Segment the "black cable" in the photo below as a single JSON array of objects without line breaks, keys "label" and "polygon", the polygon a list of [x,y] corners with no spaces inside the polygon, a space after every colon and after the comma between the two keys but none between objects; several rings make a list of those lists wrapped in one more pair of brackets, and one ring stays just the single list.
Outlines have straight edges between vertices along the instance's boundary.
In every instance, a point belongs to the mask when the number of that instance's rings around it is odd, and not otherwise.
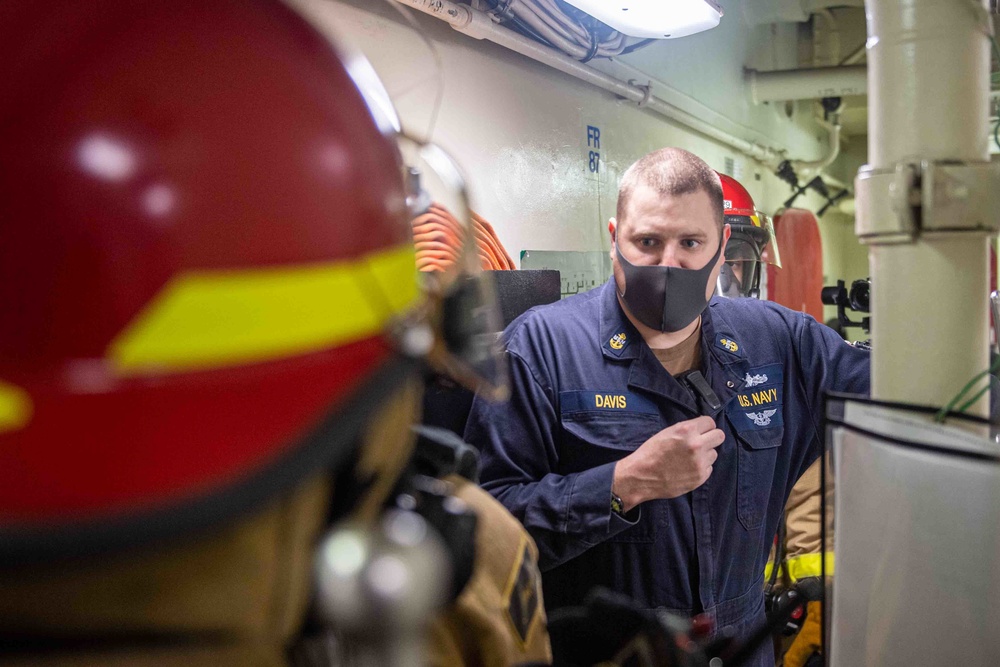
[{"label": "black cable", "polygon": [[647,38],[629,46],[623,49],[618,55],[625,55],[633,52],[644,47],[657,40],[653,38]]},{"label": "black cable", "polygon": [[[779,525],[778,534],[778,541],[775,552],[774,571],[780,566],[784,578],[784,582],[786,586],[792,585],[792,579],[788,569],[786,539],[787,541],[787,527],[786,514],[782,512]],[[774,572],[772,572],[772,577],[774,576]]]},{"label": "black cable", "polygon": [[580,63],[586,63],[593,59],[599,50],[600,44],[599,38],[595,31],[591,30],[587,30],[591,41],[590,47],[586,55],[580,59]]},{"label": "black cable", "polygon": [[519,33],[542,43],[552,48],[558,48],[532,27],[523,21],[512,12],[513,0],[487,0],[490,4],[489,12],[502,24],[507,23],[511,24],[514,30]]},{"label": "black cable", "polygon": [[[827,200],[827,202],[817,213],[817,218],[821,218],[827,210],[836,204],[841,199],[850,195],[849,190],[845,189]],[[999,143],[997,147],[1000,147]]]},{"label": "black cable", "polygon": [[783,550],[781,546],[785,538],[785,517],[783,511],[779,522],[774,558],[772,562],[772,570],[767,584],[765,590],[767,594],[772,594],[773,589],[776,582],[779,569],[778,565],[783,554]]}]

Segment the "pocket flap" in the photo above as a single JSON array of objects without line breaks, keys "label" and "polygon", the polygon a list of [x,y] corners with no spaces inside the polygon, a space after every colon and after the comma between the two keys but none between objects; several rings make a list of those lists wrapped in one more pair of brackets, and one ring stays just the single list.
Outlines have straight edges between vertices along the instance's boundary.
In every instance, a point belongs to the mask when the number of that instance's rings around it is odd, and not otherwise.
[{"label": "pocket flap", "polygon": [[734,426],[734,430],[738,438],[747,444],[750,448],[755,450],[772,448],[780,445],[783,434],[783,426],[777,426],[767,427],[756,429],[748,429],[744,427],[742,430]]},{"label": "pocket flap", "polygon": [[584,442],[603,447],[619,450],[632,451],[661,429],[657,416],[643,414],[621,415],[612,415],[589,413],[577,413],[562,417],[562,427],[567,433]]}]

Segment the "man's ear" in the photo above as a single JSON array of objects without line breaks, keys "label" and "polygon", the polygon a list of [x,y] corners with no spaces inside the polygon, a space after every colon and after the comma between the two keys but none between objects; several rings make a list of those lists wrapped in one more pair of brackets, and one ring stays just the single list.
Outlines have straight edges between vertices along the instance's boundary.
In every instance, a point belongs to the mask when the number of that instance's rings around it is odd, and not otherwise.
[{"label": "man's ear", "polygon": [[721,265],[725,260],[725,247],[727,243],[731,236],[731,228],[730,224],[726,223],[723,228],[722,233],[720,253],[719,262]]}]

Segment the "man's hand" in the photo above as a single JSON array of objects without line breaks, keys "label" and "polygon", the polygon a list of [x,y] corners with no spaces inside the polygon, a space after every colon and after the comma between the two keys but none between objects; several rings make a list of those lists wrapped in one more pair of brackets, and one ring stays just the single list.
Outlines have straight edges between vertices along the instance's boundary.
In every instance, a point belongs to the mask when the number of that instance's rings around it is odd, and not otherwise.
[{"label": "man's hand", "polygon": [[701,486],[711,475],[712,467],[718,456],[716,448],[724,442],[725,436],[712,419],[705,415],[694,419],[676,423],[652,436],[631,454],[619,461],[615,468],[612,489],[622,500],[626,511],[647,500],[678,497]]}]

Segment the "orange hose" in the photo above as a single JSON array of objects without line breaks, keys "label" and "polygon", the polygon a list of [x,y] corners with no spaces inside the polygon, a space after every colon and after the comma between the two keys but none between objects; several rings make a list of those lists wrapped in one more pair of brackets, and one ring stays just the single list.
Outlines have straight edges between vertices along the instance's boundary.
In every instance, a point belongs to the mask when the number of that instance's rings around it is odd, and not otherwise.
[{"label": "orange hose", "polygon": [[[411,221],[417,257],[417,268],[422,271],[447,271],[459,261],[461,249],[467,230],[449,211],[439,204],[435,203],[425,212]],[[474,212],[470,212],[473,224],[472,232],[476,241],[477,253],[481,267],[485,270],[514,270],[513,261],[500,242],[492,225]]]}]

